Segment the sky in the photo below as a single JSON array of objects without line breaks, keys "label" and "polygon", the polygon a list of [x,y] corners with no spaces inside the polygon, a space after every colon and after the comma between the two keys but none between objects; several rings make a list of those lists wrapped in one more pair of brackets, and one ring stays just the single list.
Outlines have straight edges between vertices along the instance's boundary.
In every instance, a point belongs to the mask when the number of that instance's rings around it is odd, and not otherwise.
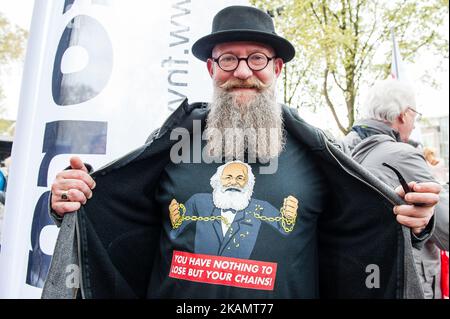
[{"label": "sky", "polygon": [[[405,65],[417,91],[417,99],[418,109],[427,117],[443,116],[449,114],[449,79],[448,74],[449,64],[448,59],[445,59],[424,54],[416,60],[414,64],[407,64]],[[9,119],[15,119],[17,116],[23,67],[23,62],[10,65],[0,80],[5,91],[7,108],[2,117]],[[13,23],[18,25],[27,30],[30,26],[34,2],[33,0],[0,0],[0,11]],[[444,71],[433,73],[441,87],[433,88],[419,80],[426,67],[430,65],[430,60],[435,64],[437,60],[443,67]],[[303,116],[313,124],[323,123],[323,114],[304,113]],[[448,38],[448,20],[445,27],[443,26]]]},{"label": "sky", "polygon": [[[5,112],[3,115],[4,118],[15,120],[17,116],[23,67],[23,61],[12,64],[12,65],[7,68],[5,74],[2,74],[0,80],[6,96],[5,104],[6,108]],[[33,0],[0,0],[0,11],[11,23],[19,26],[26,30],[30,27],[34,2]]]}]

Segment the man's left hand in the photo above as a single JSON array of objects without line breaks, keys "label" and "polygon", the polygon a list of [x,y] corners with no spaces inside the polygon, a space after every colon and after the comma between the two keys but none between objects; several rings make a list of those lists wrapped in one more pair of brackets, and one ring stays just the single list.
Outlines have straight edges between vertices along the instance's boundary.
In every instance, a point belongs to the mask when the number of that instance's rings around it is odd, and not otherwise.
[{"label": "man's left hand", "polygon": [[298,202],[298,201],[294,196],[290,195],[284,199],[282,213],[283,217],[284,217],[290,220],[295,220],[297,216]]},{"label": "man's left hand", "polygon": [[411,228],[414,234],[420,234],[425,229],[434,213],[435,207],[439,201],[439,194],[442,188],[439,184],[432,182],[417,183],[417,182],[407,183],[412,191],[406,194],[401,186],[396,188],[396,193],[402,197],[408,204],[404,205],[398,205],[394,207],[394,212],[397,216],[396,217],[397,221],[401,224]]}]

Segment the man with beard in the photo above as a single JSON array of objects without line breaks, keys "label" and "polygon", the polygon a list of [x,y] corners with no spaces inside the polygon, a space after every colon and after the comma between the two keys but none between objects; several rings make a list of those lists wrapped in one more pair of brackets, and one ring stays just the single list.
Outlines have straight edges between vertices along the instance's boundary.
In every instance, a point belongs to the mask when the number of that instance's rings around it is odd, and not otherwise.
[{"label": "man with beard", "polygon": [[[275,33],[272,19],[265,13],[252,7],[232,6],[221,10],[214,18],[212,33],[200,39],[193,45],[192,53],[205,63],[214,85],[214,98],[211,104],[188,104],[186,100],[151,137],[146,145],[90,175],[79,158],[71,158],[71,169],[58,174],[52,186],[51,206],[54,214],[64,217],[43,296],[49,298],[72,297],[76,291],[65,286],[67,264],[80,265],[80,286],[81,298],[132,298],[136,297],[173,298],[422,298],[411,255],[411,245],[418,245],[430,235],[433,225],[431,220],[441,187],[433,183],[418,184],[406,197],[407,204],[392,190],[346,156],[318,130],[301,120],[293,110],[276,103],[275,88],[284,63],[292,59],[296,53],[290,42]],[[173,236],[174,229],[183,225],[183,207],[177,203],[187,203],[192,196],[210,192],[210,179],[222,164],[236,159],[246,162],[256,174],[252,197],[278,208],[281,202],[289,220],[296,219],[287,236],[274,227],[274,217],[261,215],[261,222],[251,253],[239,258],[196,253],[196,236],[210,242],[217,239],[205,234],[204,217],[211,212],[188,208],[197,221],[190,235]],[[187,161],[175,162],[172,157],[175,142],[172,133],[179,129],[189,132],[188,151],[196,156],[192,141],[202,139],[204,152],[200,163]],[[276,169],[264,171],[269,161],[277,161]],[[242,282],[236,278],[252,278],[252,271],[258,274],[258,279]],[[375,265],[380,270],[376,281],[370,272]],[[203,132],[195,132],[195,121],[202,123]],[[271,270],[260,274],[259,269]],[[230,265],[238,266],[229,272]],[[254,282],[265,283],[255,287]]]},{"label": "man with beard", "polygon": [[287,235],[292,232],[297,214],[298,202],[293,196],[286,197],[281,208],[277,209],[267,202],[252,198],[253,188],[255,184],[255,178],[248,164],[237,161],[233,161],[219,167],[216,173],[211,179],[211,185],[213,189],[213,194],[195,194],[183,205],[173,199],[169,207],[170,218],[173,228],[170,237],[174,240],[187,229],[190,224],[195,222],[195,247],[188,250],[196,253],[226,256],[248,259],[254,248],[262,221],[266,222],[283,235]]}]

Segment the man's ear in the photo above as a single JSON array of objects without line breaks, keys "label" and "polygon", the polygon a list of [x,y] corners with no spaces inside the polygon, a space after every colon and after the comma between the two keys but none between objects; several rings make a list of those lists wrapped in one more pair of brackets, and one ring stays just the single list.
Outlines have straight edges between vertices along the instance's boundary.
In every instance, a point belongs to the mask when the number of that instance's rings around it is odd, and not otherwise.
[{"label": "man's ear", "polygon": [[277,77],[281,74],[284,64],[283,60],[280,58],[276,58],[274,62],[274,65],[276,77]]},{"label": "man's ear", "polygon": [[406,114],[407,113],[403,112],[397,117],[399,123],[401,124],[405,123],[405,118]]},{"label": "man's ear", "polygon": [[212,78],[213,78],[214,72],[214,62],[213,60],[209,58],[207,61],[207,68],[209,73],[211,77]]}]

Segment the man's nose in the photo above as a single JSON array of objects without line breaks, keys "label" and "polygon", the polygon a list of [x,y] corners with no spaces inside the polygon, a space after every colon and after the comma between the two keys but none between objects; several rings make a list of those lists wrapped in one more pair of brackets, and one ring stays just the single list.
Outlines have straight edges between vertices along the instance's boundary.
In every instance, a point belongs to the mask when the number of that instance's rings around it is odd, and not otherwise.
[{"label": "man's nose", "polygon": [[249,68],[245,60],[240,60],[237,68],[234,72],[233,76],[240,79],[244,79],[244,80],[249,78],[253,75],[253,71]]}]

